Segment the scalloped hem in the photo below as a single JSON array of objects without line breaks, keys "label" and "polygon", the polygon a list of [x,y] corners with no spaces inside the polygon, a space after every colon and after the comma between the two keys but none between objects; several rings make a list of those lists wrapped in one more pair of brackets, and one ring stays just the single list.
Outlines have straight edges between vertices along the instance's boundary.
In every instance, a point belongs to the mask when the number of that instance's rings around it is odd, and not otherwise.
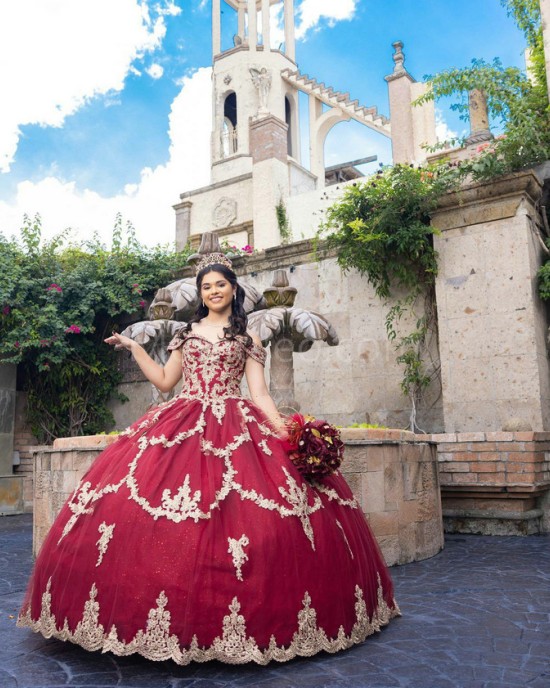
[{"label": "scalloped hem", "polygon": [[108,634],[98,621],[100,604],[96,601],[97,588],[93,585],[81,619],[73,632],[69,629],[67,619],[61,629],[57,628],[55,616],[51,612],[50,580],[42,598],[42,609],[40,617],[36,621],[31,618],[29,610],[18,617],[17,626],[29,628],[45,637],[73,643],[88,651],[110,652],[119,656],[138,654],[152,661],[172,660],[179,665],[186,665],[192,662],[202,663],[215,660],[229,664],[255,663],[266,666],[270,661],[287,662],[296,657],[310,657],[322,651],[336,653],[361,643],[369,636],[378,631],[401,613],[394,600],[391,607],[385,602],[379,576],[377,607],[370,620],[367,612],[362,590],[356,585],[355,592],[355,604],[356,620],[349,637],[341,626],[336,638],[329,638],[324,630],[317,625],[317,613],[311,606],[311,598],[306,591],[298,617],[298,627],[289,646],[278,646],[274,635],[266,649],[259,648],[254,638],[247,635],[245,618],[240,613],[240,604],[235,596],[229,607],[229,614],[224,617],[221,637],[216,637],[210,647],[200,647],[196,635],[188,648],[181,647],[177,636],[170,634],[171,614],[166,608],[168,600],[164,592],[160,592],[156,608],[150,610],[145,631],[140,630],[131,642],[126,643],[118,638],[117,628],[113,625]]}]

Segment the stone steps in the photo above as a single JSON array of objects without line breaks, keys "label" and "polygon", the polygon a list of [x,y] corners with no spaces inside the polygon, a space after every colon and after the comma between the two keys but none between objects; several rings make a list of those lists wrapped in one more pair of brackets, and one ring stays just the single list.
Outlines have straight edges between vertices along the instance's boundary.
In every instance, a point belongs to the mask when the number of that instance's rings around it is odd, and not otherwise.
[{"label": "stone steps", "polygon": [[391,125],[389,119],[379,113],[376,107],[367,107],[360,105],[357,99],[351,100],[349,92],[340,92],[331,87],[329,87],[306,74],[302,74],[297,70],[286,69],[282,70],[281,75],[286,82],[291,84],[301,91],[316,98],[328,106],[339,109],[353,119],[360,122],[386,136],[391,136]]}]

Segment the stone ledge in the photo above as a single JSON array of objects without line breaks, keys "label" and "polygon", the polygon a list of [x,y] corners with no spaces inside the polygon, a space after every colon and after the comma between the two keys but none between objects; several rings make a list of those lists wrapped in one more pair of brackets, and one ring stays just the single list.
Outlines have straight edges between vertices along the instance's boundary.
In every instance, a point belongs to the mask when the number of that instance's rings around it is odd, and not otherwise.
[{"label": "stone ledge", "polygon": [[425,439],[419,440],[419,437],[425,438],[412,432],[396,429],[368,428],[340,428],[341,439],[345,442],[354,443],[407,442],[425,442]]},{"label": "stone ledge", "polygon": [[59,438],[53,441],[53,445],[45,448],[35,448],[41,451],[70,451],[76,449],[102,449],[108,446],[117,440],[120,435],[91,435],[89,436]]},{"label": "stone ledge", "polygon": [[523,521],[543,517],[543,509],[534,509],[520,512],[516,512],[501,510],[488,510],[464,509],[443,509],[443,518],[468,518],[491,519],[507,519],[517,521]]}]

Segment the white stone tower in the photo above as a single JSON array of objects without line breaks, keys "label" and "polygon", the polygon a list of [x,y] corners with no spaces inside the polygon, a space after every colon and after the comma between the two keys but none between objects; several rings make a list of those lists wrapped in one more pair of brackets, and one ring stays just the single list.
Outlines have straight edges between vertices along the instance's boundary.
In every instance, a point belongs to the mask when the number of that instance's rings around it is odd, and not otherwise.
[{"label": "white stone tower", "polygon": [[[261,249],[279,245],[283,239],[281,217],[285,216],[296,239],[312,237],[317,228],[318,211],[335,197],[338,186],[325,193],[326,177],[324,147],[327,135],[335,124],[353,119],[387,137],[391,137],[391,123],[373,107],[363,107],[357,100],[299,72],[295,59],[295,33],[294,0],[212,0],[213,75],[212,79],[213,127],[211,142],[211,182],[209,186],[181,194],[176,210],[176,245],[182,249],[189,239],[197,247],[204,231],[215,231],[221,239],[242,247],[247,243]],[[299,91],[307,95],[309,108],[309,170],[302,167],[299,107]],[[354,166],[362,159],[342,166],[347,172],[336,177],[341,181],[362,175]],[[400,92],[390,100],[401,109],[404,97]],[[399,161],[403,160],[403,151],[414,148],[398,145]],[[411,98],[407,91],[404,105],[408,112],[411,107]],[[396,89],[392,75],[390,86],[391,96]],[[403,128],[404,135],[410,139],[409,129]]]}]

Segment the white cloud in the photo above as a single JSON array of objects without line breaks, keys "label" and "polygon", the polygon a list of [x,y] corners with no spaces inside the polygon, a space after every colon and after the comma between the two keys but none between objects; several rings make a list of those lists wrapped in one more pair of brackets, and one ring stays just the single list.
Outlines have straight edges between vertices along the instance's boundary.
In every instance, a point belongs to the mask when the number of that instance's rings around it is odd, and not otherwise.
[{"label": "white cloud", "polygon": [[303,0],[297,9],[296,39],[303,39],[309,30],[313,30],[317,28],[322,19],[326,19],[331,27],[337,21],[348,20],[352,19],[359,0],[339,0],[336,2],[333,0]]},{"label": "white cloud", "polygon": [[163,76],[164,70],[162,66],[157,63],[155,63],[146,69],[147,74],[152,78],[156,80]]},{"label": "white cloud", "polygon": [[179,12],[171,0],[162,0],[151,13],[146,4],[137,0],[18,0],[0,3],[0,96],[0,172],[7,172],[15,157],[22,126],[31,124],[60,127],[67,116],[73,113],[90,98],[113,91],[120,91],[135,59],[159,46],[166,32],[164,15]]},{"label": "white cloud", "polygon": [[173,102],[169,119],[170,157],[167,164],[143,169],[139,183],[127,186],[122,194],[112,197],[103,197],[89,189],[79,190],[73,181],[68,183],[52,175],[36,183],[27,181],[19,184],[15,204],[0,202],[0,230],[7,234],[17,233],[22,223],[23,214],[41,213],[44,236],[50,237],[67,227],[73,227],[76,237],[86,237],[96,230],[108,243],[117,211],[133,223],[139,240],[148,245],[173,242],[175,235],[175,217],[172,205],[178,201],[180,193],[209,183],[210,161],[211,101],[211,68],[203,68],[182,79],[182,89]]},{"label": "white cloud", "polygon": [[443,113],[440,108],[435,107],[436,133],[437,141],[441,143],[455,139],[458,137],[458,133],[450,128],[446,122]]}]

